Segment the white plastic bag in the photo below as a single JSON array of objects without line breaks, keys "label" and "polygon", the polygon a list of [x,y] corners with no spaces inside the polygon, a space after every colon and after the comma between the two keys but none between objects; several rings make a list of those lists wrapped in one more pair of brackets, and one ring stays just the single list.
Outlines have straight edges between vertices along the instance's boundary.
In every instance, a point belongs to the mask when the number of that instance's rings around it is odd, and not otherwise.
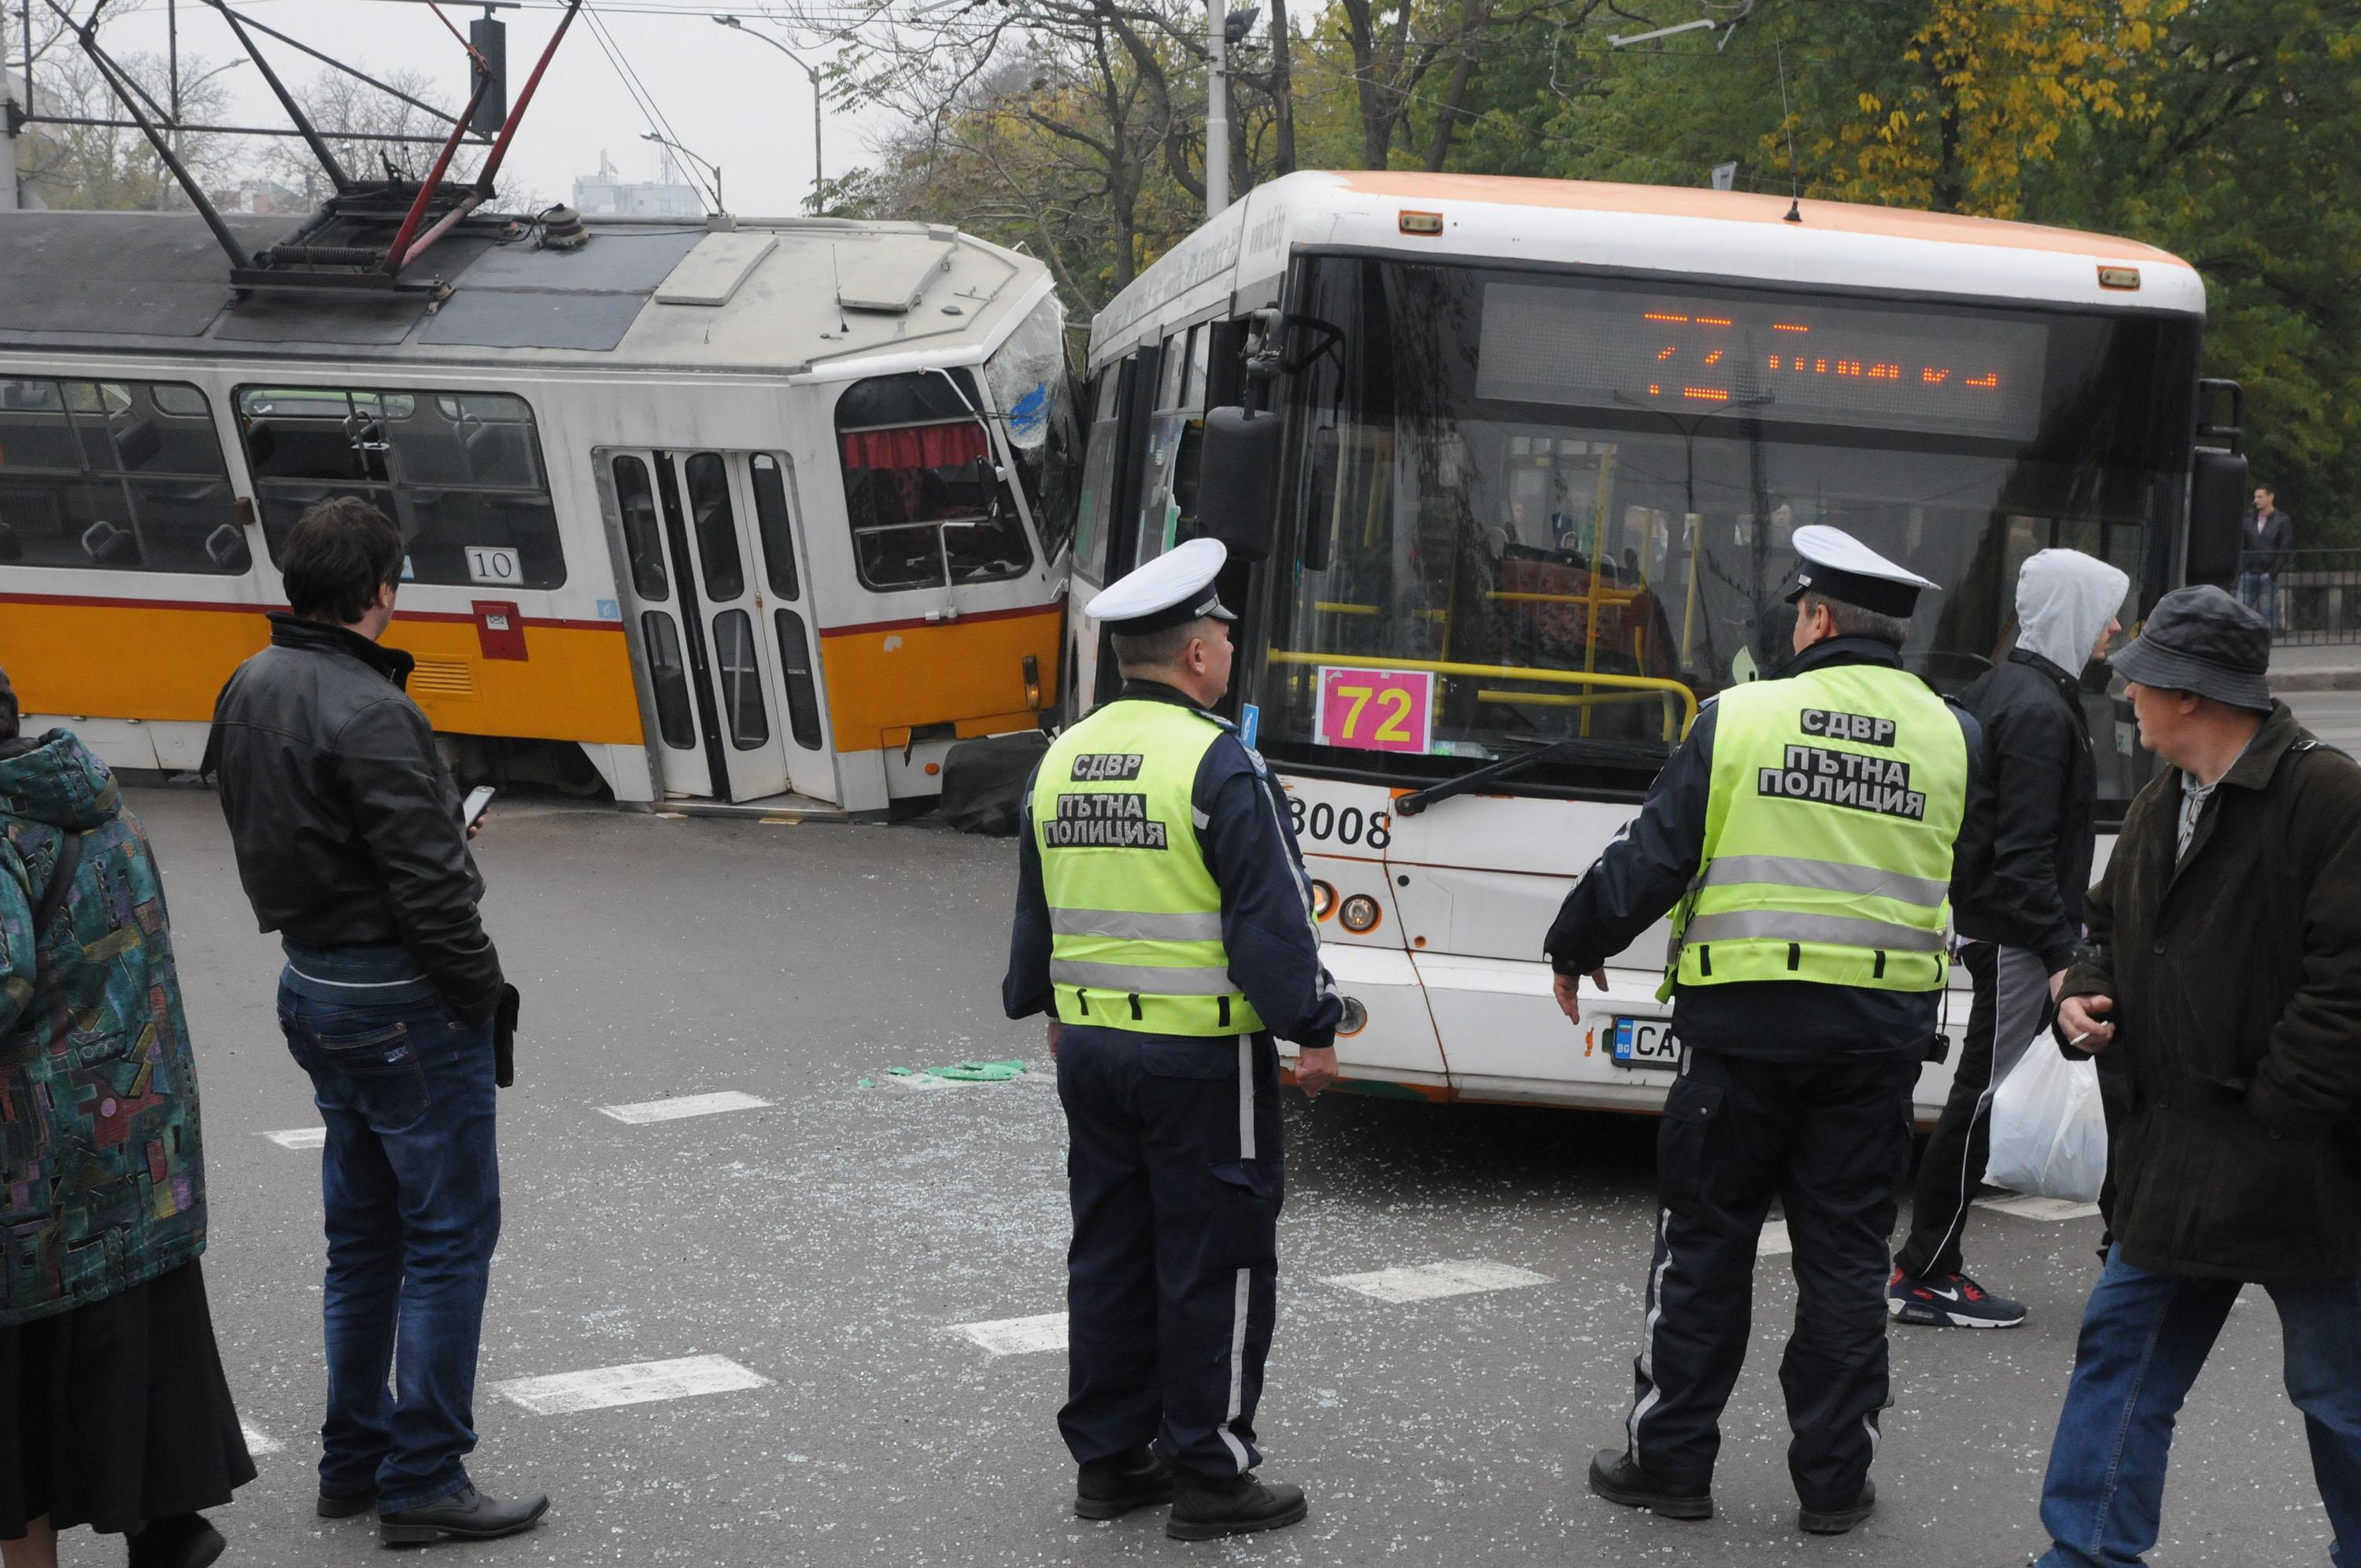
[{"label": "white plastic bag", "polygon": [[2067,1060],[2046,1032],[2037,1037],[1995,1089],[1991,1113],[1990,1150],[1984,1179],[1990,1184],[2028,1194],[2088,1202],[2098,1199],[2107,1166],[2107,1141],[2095,1062]]}]

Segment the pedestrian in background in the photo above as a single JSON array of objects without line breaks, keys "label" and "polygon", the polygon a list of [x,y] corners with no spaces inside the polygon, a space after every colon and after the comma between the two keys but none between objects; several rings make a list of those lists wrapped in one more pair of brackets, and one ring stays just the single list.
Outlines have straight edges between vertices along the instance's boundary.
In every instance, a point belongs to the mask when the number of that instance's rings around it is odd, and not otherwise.
[{"label": "pedestrian in background", "polygon": [[2264,1284],[2280,1317],[2287,1392],[2303,1416],[2316,1482],[2337,1542],[2332,1561],[2361,1564],[2361,765],[2316,743],[2267,689],[2269,630],[2260,617],[2210,586],[2168,594],[2113,665],[2126,679],[2142,743],[2169,765],[2136,795],[2086,912],[2090,941],[2065,981],[2059,1026],[2067,1038],[2124,1059],[2130,1101],[2115,1152],[2114,1244],[2087,1308],[2045,1480],[2040,1519],[2054,1541],[2040,1568],[2108,1568],[2136,1563],[2155,1542],[2174,1420],[2246,1281]]},{"label": "pedestrian in background", "polygon": [[1302,1489],[1257,1480],[1255,1420],[1276,1313],[1277,1231],[1284,1179],[1276,1036],[1300,1043],[1297,1083],[1313,1096],[1336,1080],[1334,1038],[1343,1007],[1321,962],[1309,882],[1277,783],[1215,707],[1230,686],[1232,620],[1214,586],[1227,552],[1217,540],[1189,541],[1109,586],[1083,611],[1109,628],[1125,682],[1121,694],[1067,729],[1049,749],[1030,790],[1004,1003],[1012,1019],[1045,1013],[1070,1135],[1069,1394],[1059,1425],[1080,1470],[1074,1509],[1083,1519],[1107,1519],[1170,1498],[1168,1535],[1191,1541],[1283,1528],[1307,1517]]},{"label": "pedestrian in background", "polygon": [[2258,486],[2253,495],[2253,508],[2243,523],[2237,599],[2260,613],[2269,632],[2275,636],[2278,630],[2276,591],[2278,576],[2286,570],[2293,545],[2293,524],[2290,516],[2276,508],[2274,492],[2268,486]]},{"label": "pedestrian in background", "polygon": [[495,1022],[506,991],[500,959],[478,916],[484,884],[468,850],[460,795],[438,756],[427,718],[402,689],[413,660],[379,641],[391,620],[405,553],[399,529],[366,501],[342,497],[312,507],[290,532],[278,554],[292,613],[273,615],[271,645],[238,668],[218,699],[210,750],[242,883],[263,930],[282,934],[279,1018],[295,1059],[310,1076],[327,1132],[322,1168],[328,1256],[324,1302],[329,1389],[317,1512],[336,1519],[376,1509],[386,1544],[500,1537],[532,1527],[548,1506],[545,1497],[502,1502],[475,1489],[463,1461],[476,1444],[472,1413],[482,1314],[501,1214],[495,1131]]},{"label": "pedestrian in background", "polygon": [[2096,775],[2081,683],[2084,667],[2104,657],[2130,585],[2123,571],[2075,550],[2049,549],[2032,554],[2020,570],[2016,591],[2018,638],[2009,656],[1972,682],[1959,699],[1982,729],[1997,800],[2005,802],[1990,839],[1955,866],[1952,887],[1955,930],[1966,939],[1959,956],[1973,984],[1973,1000],[1949,1098],[1924,1152],[1915,1190],[1911,1230],[1887,1287],[1889,1311],[1901,1321],[1942,1326],[2011,1327],[2026,1316],[2022,1303],[1992,1296],[1965,1271],[1962,1252],[1969,1205],[1986,1168],[1994,1087],[2048,1025],[2056,994],[2081,938],[2083,897],[2094,856]]},{"label": "pedestrian in background", "polygon": [[1664,983],[1683,1055],[1658,1127],[1658,1222],[1625,1443],[1593,1457],[1589,1488],[1606,1500],[1677,1519],[1708,1518],[1721,1416],[1747,1351],[1757,1241],[1774,1198],[1784,1203],[1797,1287],[1795,1324],[1779,1374],[1794,1439],[1787,1455],[1803,1530],[1842,1534],[1870,1516],[1877,1499],[1870,1471],[1889,1393],[1886,1334],[1889,1242],[1911,1151],[1913,1089],[1926,1060],[1939,1059],[1938,1003],[1947,981],[1946,909],[1956,850],[1988,831],[1976,726],[1902,667],[1901,652],[1920,592],[1935,586],[1830,526],[1799,527],[1789,663],[1773,676],[1727,687],[1707,707],[1653,785],[1637,818],[1574,886],[1545,938],[1559,1006],[1580,1027],[1579,976],[1606,988],[1604,964],[1671,911],[1675,937]]},{"label": "pedestrian in background", "polygon": [[220,1557],[225,1542],[198,1510],[221,1505],[255,1475],[220,1362],[201,1269],[207,1227],[197,1085],[162,888],[149,842],[105,768],[66,729],[20,737],[17,701],[0,674],[0,1557],[9,1568],[55,1568],[58,1530],[79,1526],[127,1536],[131,1568],[200,1568]]}]

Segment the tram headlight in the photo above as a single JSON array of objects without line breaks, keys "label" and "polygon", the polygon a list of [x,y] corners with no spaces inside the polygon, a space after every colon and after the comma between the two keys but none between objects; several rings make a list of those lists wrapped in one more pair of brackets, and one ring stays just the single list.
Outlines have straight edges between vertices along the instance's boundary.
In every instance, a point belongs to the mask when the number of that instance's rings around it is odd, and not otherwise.
[{"label": "tram headlight", "polygon": [[1339,911],[1340,922],[1347,931],[1356,934],[1364,934],[1377,927],[1381,918],[1381,909],[1377,900],[1367,894],[1356,894],[1344,899]]},{"label": "tram headlight", "polygon": [[1312,883],[1313,911],[1316,919],[1324,922],[1336,913],[1338,902],[1338,889],[1325,881],[1314,879]]},{"label": "tram headlight", "polygon": [[1358,1035],[1368,1024],[1368,1015],[1366,1008],[1357,998],[1347,996],[1342,998],[1343,1015],[1337,1028],[1338,1036],[1347,1036]]}]

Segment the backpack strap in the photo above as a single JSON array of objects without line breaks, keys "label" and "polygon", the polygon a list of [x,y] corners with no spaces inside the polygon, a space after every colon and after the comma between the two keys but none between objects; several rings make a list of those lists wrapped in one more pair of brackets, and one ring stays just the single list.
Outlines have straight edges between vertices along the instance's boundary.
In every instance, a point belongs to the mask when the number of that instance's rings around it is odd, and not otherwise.
[{"label": "backpack strap", "polygon": [[40,934],[63,909],[83,853],[83,833],[67,829],[61,835],[48,883],[34,908],[31,928],[37,942]]}]

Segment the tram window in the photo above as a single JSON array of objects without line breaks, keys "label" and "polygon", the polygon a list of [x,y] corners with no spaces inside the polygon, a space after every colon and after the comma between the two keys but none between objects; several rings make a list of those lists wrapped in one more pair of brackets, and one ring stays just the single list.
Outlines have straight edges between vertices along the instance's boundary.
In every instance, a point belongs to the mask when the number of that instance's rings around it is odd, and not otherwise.
[{"label": "tram window", "polygon": [[[257,483],[267,542],[276,560],[288,532],[309,506],[335,495],[355,495],[378,506],[398,522],[407,545],[406,580],[457,586],[496,580],[503,587],[555,587],[566,578],[561,543],[531,409],[522,398],[500,393],[428,393],[320,388],[246,388],[237,392],[239,426]],[[513,560],[513,573],[495,579],[481,576],[482,562],[494,551]]]},{"label": "tram window", "polygon": [[744,609],[733,609],[718,616],[712,624],[716,664],[719,674],[724,721],[734,747],[744,751],[768,744],[770,734],[760,665],[751,618]]},{"label": "tram window", "polygon": [[645,464],[637,456],[624,455],[615,458],[612,470],[627,556],[636,594],[646,601],[663,601],[669,598],[669,585],[657,509]]},{"label": "tram window", "polygon": [[642,613],[642,628],[660,732],[666,745],[678,750],[694,749],[696,737],[685,663],[680,641],[671,616],[653,609]]},{"label": "tram window", "polygon": [[751,475],[768,583],[781,599],[795,600],[800,597],[790,511],[786,500],[784,472],[777,458],[758,453],[751,460]]},{"label": "tram window", "polygon": [[744,573],[728,479],[722,460],[717,454],[702,453],[690,455],[686,466],[686,484],[694,532],[697,540],[707,595],[712,600],[722,603],[739,598],[744,590]]},{"label": "tram window", "polygon": [[1082,441],[1071,397],[1063,309],[1053,296],[1045,296],[985,362],[984,372],[1018,483],[1046,557],[1055,559],[1073,532],[1077,503],[1073,472],[1080,463]]},{"label": "tram window", "polygon": [[803,619],[793,610],[778,609],[774,617],[779,651],[784,665],[790,732],[798,745],[807,750],[819,750],[822,746],[815,673],[812,664],[807,634]]},{"label": "tram window", "polygon": [[866,587],[888,591],[1020,577],[1031,566],[1032,551],[1005,480],[998,472],[986,429],[972,411],[972,382],[956,386],[939,374],[919,373],[857,381],[840,400],[837,418],[857,574]]},{"label": "tram window", "polygon": [[0,378],[0,563],[45,566],[238,575],[250,568],[251,557],[206,400],[196,388],[140,382],[66,381]]}]

